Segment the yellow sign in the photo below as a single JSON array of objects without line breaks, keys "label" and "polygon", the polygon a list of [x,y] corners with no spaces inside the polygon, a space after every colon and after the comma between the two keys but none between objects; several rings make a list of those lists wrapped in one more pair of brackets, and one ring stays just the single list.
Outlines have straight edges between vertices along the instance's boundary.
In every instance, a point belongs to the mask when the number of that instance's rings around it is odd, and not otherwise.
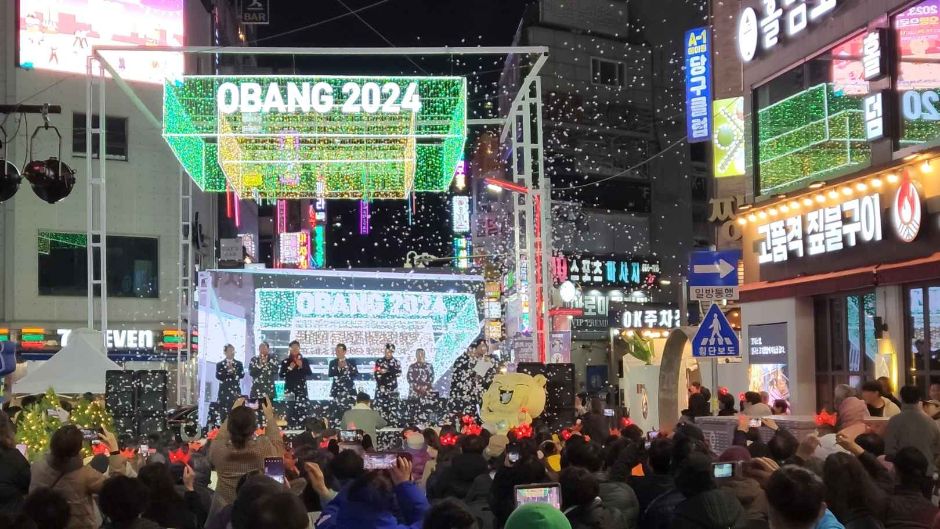
[{"label": "yellow sign", "polygon": [[713,101],[713,122],[714,122],[712,143],[713,157],[713,174],[715,178],[738,176],[745,174],[745,153],[746,139],[744,115],[744,100],[742,96]]}]

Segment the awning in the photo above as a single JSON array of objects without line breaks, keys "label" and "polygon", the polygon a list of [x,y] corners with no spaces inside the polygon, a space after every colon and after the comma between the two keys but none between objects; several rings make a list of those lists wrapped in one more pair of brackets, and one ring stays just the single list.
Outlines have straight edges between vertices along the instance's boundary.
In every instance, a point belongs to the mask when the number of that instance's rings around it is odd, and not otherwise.
[{"label": "awning", "polygon": [[750,302],[793,297],[809,297],[824,294],[858,289],[873,286],[876,278],[874,265],[836,272],[799,277],[780,281],[769,282],[765,281],[746,284],[740,287],[740,302]]},{"label": "awning", "polygon": [[796,297],[806,297],[875,287],[879,285],[891,285],[920,282],[940,279],[940,251],[927,257],[896,263],[855,268],[831,273],[810,275],[779,281],[765,281],[746,284],[740,287],[740,302],[749,302]]}]

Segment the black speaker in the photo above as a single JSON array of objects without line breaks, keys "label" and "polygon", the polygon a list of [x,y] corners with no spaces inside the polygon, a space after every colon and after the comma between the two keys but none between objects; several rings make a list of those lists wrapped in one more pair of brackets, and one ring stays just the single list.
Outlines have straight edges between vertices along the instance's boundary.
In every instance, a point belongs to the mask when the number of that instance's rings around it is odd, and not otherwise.
[{"label": "black speaker", "polygon": [[108,370],[106,373],[106,387],[105,400],[107,409],[113,416],[134,415],[136,411],[136,397],[134,373],[132,371],[116,370]]},{"label": "black speaker", "polygon": [[145,436],[149,434],[160,433],[164,432],[166,429],[166,421],[165,417],[162,416],[158,417],[140,417],[137,421],[137,433],[141,436]]},{"label": "black speaker", "polygon": [[137,410],[140,416],[164,416],[167,406],[167,394],[168,376],[166,370],[144,370],[142,371],[135,371],[135,386],[137,393]]},{"label": "black speaker", "polygon": [[135,415],[114,415],[113,417],[114,429],[115,436],[121,437],[123,435],[136,436],[137,421]]},{"label": "black speaker", "polygon": [[574,365],[570,363],[562,364],[520,363],[517,367],[517,372],[524,373],[534,376],[541,373],[547,379],[546,388],[546,411],[553,411],[574,406],[575,386]]}]

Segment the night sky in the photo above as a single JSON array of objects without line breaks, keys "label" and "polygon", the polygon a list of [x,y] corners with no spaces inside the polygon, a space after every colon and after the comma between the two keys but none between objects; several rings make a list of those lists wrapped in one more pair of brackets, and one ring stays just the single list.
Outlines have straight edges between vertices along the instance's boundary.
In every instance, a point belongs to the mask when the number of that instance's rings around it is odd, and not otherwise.
[{"label": "night sky", "polygon": [[[289,2],[273,0],[270,26],[259,26],[253,45],[289,47],[393,47],[488,46],[507,46],[511,44],[527,2],[522,0],[455,1],[447,0],[319,0],[313,2]],[[448,257],[452,252],[452,237],[448,194],[417,194],[412,223],[408,222],[407,202],[398,200],[376,200],[371,203],[372,231],[367,237],[358,234],[358,201],[330,200],[329,207],[332,227],[327,255],[328,264],[336,268],[401,266],[405,254],[410,250]],[[468,75],[471,116],[485,115],[496,95],[496,85],[505,57],[491,56],[485,58],[435,57],[413,57],[412,61],[399,57],[338,58],[284,57],[267,60],[260,65],[278,69],[282,73],[314,74],[351,73],[426,75]],[[344,15],[348,16],[304,30],[279,35],[294,29]],[[353,15],[348,12],[375,5]]]}]

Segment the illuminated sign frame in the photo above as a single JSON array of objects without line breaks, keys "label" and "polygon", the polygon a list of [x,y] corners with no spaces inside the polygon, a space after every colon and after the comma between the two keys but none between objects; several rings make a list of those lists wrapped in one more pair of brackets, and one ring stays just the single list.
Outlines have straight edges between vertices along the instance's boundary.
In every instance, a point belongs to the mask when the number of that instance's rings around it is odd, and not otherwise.
[{"label": "illuminated sign frame", "polygon": [[807,5],[813,0],[762,0],[763,9],[761,17],[753,7],[747,7],[738,14],[737,39],[738,55],[745,64],[751,61],[761,52],[768,53],[781,42],[781,25],[787,41],[793,40],[811,25],[821,22],[822,18],[836,8],[838,0],[814,0],[812,6]]},{"label": "illuminated sign frame", "polygon": [[462,155],[466,137],[467,83],[462,77],[300,76],[184,76],[164,84],[164,139],[201,190],[223,192],[228,184],[240,197],[355,199],[390,198],[401,199],[416,191],[444,192],[449,188]]}]

